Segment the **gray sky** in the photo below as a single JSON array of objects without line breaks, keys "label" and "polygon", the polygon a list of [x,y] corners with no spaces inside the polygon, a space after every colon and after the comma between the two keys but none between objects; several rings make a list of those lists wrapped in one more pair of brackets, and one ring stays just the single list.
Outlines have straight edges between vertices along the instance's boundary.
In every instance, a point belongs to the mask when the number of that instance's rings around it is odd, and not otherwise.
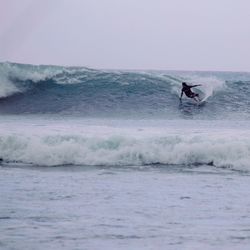
[{"label": "gray sky", "polygon": [[191,70],[217,70],[250,71],[250,0],[245,0],[0,0],[0,61],[8,61],[24,63],[43,64],[71,65],[86,66],[96,68],[129,69],[168,69]]}]

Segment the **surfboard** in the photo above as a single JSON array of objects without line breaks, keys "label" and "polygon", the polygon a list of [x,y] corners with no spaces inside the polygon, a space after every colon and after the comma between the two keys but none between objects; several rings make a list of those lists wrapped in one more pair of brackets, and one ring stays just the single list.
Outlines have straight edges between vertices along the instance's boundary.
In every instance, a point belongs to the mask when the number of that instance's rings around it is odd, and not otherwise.
[{"label": "surfboard", "polygon": [[208,99],[209,95],[206,96],[206,94],[199,102],[200,104],[203,103]]},{"label": "surfboard", "polygon": [[199,100],[201,101],[197,102],[197,105],[200,106],[204,105],[206,102],[206,100]]}]

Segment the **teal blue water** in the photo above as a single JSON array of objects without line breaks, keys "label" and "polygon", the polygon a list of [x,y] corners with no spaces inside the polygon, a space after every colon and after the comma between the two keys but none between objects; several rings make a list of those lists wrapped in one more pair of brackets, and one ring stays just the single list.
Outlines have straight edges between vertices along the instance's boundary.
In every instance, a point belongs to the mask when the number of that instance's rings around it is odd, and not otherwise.
[{"label": "teal blue water", "polygon": [[[0,63],[0,114],[51,114],[87,117],[135,118],[160,119],[211,119],[250,120],[250,112],[249,97],[250,91],[250,73],[218,72],[192,72],[170,71],[126,71],[96,70],[78,67],[42,66],[28,65],[9,63]],[[182,80],[192,84],[202,84],[196,91],[201,92],[207,97],[205,105],[196,105],[192,100],[184,98],[183,102],[179,103]]]}]

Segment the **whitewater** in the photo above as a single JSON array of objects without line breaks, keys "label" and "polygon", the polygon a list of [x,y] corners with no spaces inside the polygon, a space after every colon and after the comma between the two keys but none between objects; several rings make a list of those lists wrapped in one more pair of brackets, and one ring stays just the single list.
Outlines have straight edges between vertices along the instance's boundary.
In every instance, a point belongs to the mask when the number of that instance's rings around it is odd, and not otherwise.
[{"label": "whitewater", "polygon": [[[0,182],[2,187],[0,210],[0,246],[4,249],[115,249],[203,249],[248,249],[250,241],[250,202],[248,198],[250,162],[250,72],[219,72],[103,70],[80,67],[71,67],[40,65],[30,65],[5,62],[0,64]],[[206,100],[201,105],[185,97],[179,102],[182,81],[192,84],[202,84],[193,90],[199,94]]]}]

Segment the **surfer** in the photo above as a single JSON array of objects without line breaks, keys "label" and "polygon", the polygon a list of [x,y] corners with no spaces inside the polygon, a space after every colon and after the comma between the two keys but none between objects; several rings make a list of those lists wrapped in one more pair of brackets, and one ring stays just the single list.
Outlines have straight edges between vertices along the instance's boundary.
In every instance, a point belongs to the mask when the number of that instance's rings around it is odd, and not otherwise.
[{"label": "surfer", "polygon": [[199,100],[200,102],[199,95],[200,94],[192,92],[191,88],[199,86],[201,86],[200,84],[198,85],[187,85],[184,81],[182,84],[182,90],[180,98],[180,102],[181,100],[184,92],[186,96],[190,98],[192,98],[197,102],[199,102]]}]

